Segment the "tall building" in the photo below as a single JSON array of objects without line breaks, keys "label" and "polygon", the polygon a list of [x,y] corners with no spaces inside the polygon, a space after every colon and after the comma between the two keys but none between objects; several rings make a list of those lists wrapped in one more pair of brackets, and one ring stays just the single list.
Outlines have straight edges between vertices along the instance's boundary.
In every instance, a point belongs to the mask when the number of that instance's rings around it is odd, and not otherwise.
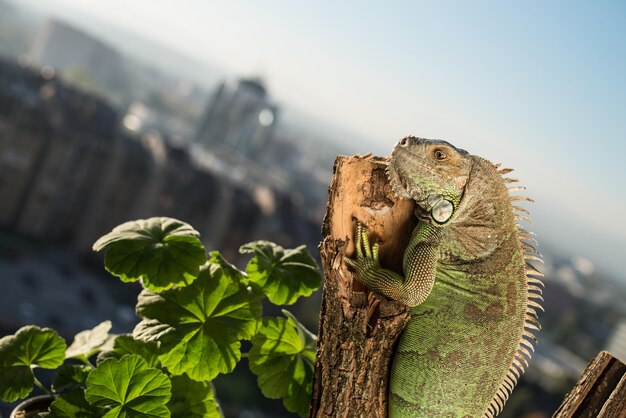
[{"label": "tall building", "polygon": [[55,19],[48,19],[38,33],[33,43],[29,54],[35,63],[42,66],[49,66],[66,73],[69,71],[74,72],[74,77],[86,82],[95,84],[102,90],[108,90],[123,91],[128,88],[128,75],[124,67],[124,59],[117,51],[98,39],[70,25]]},{"label": "tall building", "polygon": [[626,362],[626,320],[624,320],[618,324],[618,325],[611,336],[608,343],[607,350],[609,352],[616,358],[622,361],[622,362]]},{"label": "tall building", "polygon": [[231,81],[226,81],[220,84],[216,90],[209,104],[196,136],[196,141],[214,151],[233,151],[249,158],[260,155],[273,136],[277,120],[278,107],[270,100],[266,88],[259,79],[240,79],[235,82]]},{"label": "tall building", "polygon": [[34,68],[22,68],[13,63],[0,60],[0,203],[0,227],[11,229],[33,238],[50,241],[68,241],[76,231],[76,224],[86,212],[87,203],[97,190],[103,169],[112,152],[112,146],[117,136],[118,117],[115,111],[105,102],[95,97],[66,87],[52,75]]}]

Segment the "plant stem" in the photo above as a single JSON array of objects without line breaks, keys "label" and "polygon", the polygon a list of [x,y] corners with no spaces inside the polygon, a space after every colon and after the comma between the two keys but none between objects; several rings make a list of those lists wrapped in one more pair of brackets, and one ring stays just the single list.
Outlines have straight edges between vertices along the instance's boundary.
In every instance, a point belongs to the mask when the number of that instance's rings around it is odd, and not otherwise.
[{"label": "plant stem", "polygon": [[79,358],[84,364],[92,369],[96,368],[95,367],[89,360],[89,359],[84,356],[80,356]]},{"label": "plant stem", "polygon": [[51,396],[53,396],[53,393],[42,384],[37,378],[38,377],[34,377],[34,381],[35,385],[45,392],[47,394]]}]

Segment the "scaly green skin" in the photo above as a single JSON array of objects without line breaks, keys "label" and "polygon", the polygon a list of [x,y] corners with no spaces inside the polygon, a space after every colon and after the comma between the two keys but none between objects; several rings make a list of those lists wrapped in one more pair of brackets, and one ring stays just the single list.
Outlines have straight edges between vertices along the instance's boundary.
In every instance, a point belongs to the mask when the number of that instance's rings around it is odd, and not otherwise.
[{"label": "scaly green skin", "polygon": [[[355,269],[356,278],[371,289],[411,306],[411,318],[402,335],[393,359],[390,383],[389,418],[422,417],[491,417],[497,415],[524,368],[527,340],[534,337],[523,328],[532,326],[529,288],[537,289],[526,276],[526,261],[509,192],[501,175],[493,164],[444,142],[409,137],[402,140],[394,149],[388,171],[390,182],[396,195],[416,200],[419,221],[404,255],[404,277],[378,265],[378,244],[370,247],[366,229],[357,221],[357,257],[346,261]],[[443,212],[437,213],[437,207],[444,207]]]}]

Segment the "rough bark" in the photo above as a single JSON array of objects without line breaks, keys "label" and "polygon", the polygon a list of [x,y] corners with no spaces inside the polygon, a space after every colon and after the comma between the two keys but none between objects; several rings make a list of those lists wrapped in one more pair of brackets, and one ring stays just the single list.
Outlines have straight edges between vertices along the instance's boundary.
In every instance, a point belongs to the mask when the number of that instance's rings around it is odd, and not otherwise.
[{"label": "rough bark", "polygon": [[565,398],[562,404],[552,418],[626,418],[626,366],[608,353],[603,351],[588,365],[575,387]]},{"label": "rough bark", "polygon": [[379,240],[381,265],[400,272],[403,253],[415,223],[412,201],[394,197],[385,174],[386,158],[365,156],[339,157],[335,162],[334,173],[329,190],[329,202],[323,226],[323,240],[319,247],[325,277],[312,399],[308,417],[360,417],[383,418],[387,416],[387,399],[390,362],[396,340],[409,318],[406,306],[371,292],[355,281],[343,258],[354,256],[354,217],[368,226],[371,240]]}]

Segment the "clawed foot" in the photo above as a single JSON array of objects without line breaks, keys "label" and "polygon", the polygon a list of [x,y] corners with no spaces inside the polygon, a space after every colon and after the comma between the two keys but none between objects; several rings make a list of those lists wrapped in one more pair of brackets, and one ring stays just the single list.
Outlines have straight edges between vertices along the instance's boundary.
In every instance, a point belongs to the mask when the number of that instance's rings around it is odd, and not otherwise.
[{"label": "clawed foot", "polygon": [[362,281],[362,276],[366,271],[380,267],[379,260],[379,244],[376,242],[370,246],[367,229],[357,218],[356,223],[355,237],[356,241],[355,245],[356,249],[356,258],[345,258],[346,263],[356,271],[357,277]]}]

